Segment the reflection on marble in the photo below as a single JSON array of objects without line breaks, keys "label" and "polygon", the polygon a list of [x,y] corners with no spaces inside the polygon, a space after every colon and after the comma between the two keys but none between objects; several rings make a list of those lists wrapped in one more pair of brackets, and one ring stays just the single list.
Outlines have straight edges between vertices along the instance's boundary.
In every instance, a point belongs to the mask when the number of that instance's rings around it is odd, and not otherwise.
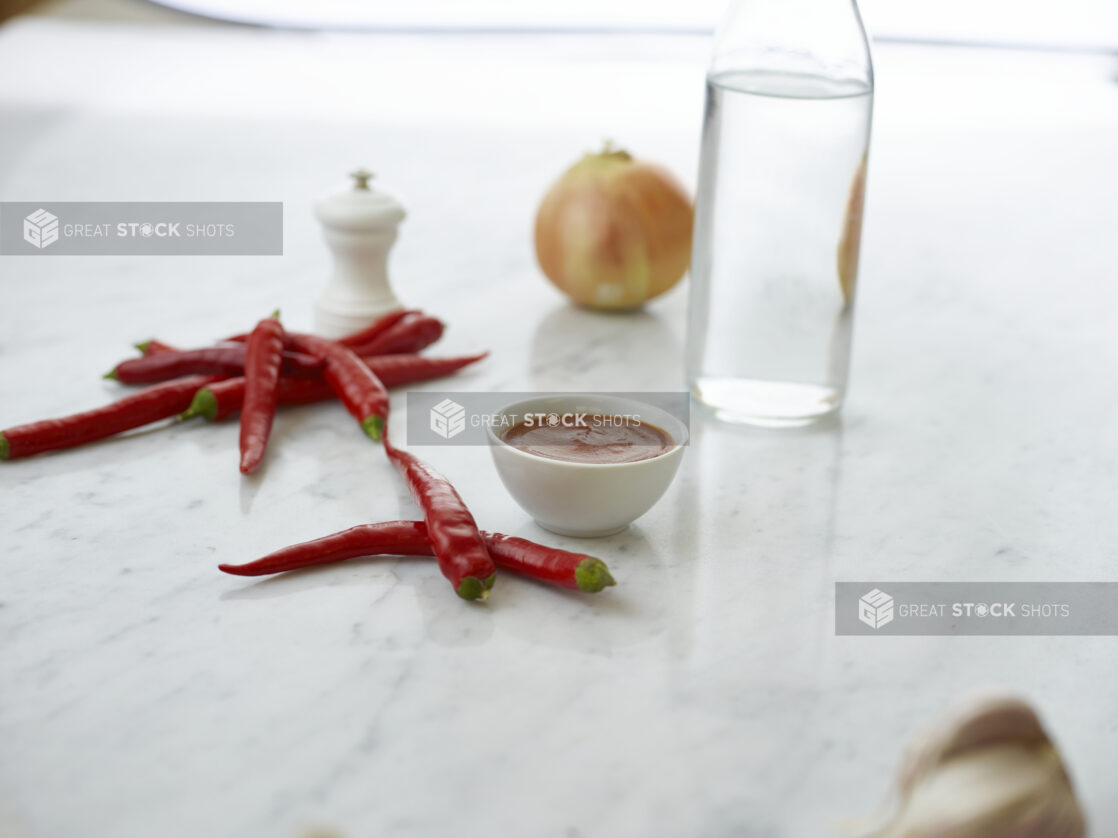
[{"label": "reflection on marble", "polygon": [[539,321],[531,340],[531,385],[534,390],[571,390],[620,389],[616,370],[626,370],[624,389],[633,392],[663,389],[682,390],[682,367],[683,349],[676,333],[662,315],[652,308],[625,313],[593,311],[562,301]]},{"label": "reflection on marble", "polygon": [[[842,821],[877,809],[905,737],[962,692],[990,682],[1023,692],[1038,704],[1063,748],[1094,823],[1115,823],[1113,702],[1118,690],[1113,638],[835,638],[831,591],[835,579],[1115,579],[1114,448],[1114,256],[1105,250],[1115,192],[1098,171],[1113,171],[1112,91],[1095,59],[883,48],[851,396],[841,422],[785,433],[722,426],[695,410],[691,449],[665,498],[626,532],[588,542],[545,534],[507,497],[482,448],[417,450],[452,479],[485,527],[602,556],[620,584],[596,597],[562,592],[504,574],[487,605],[460,602],[428,560],[371,558],[260,581],[228,577],[214,569],[361,522],[417,515],[392,469],[335,404],[284,410],[262,475],[246,482],[236,471],[237,425],[174,424],[74,451],[0,465],[0,834],[38,838],[296,837],[315,824],[345,835],[551,838],[841,835]],[[43,22],[0,28],[0,118],[0,188],[7,199],[285,199],[286,256],[261,259],[0,259],[0,424],[8,425],[104,402],[120,391],[97,377],[136,341],[154,335],[192,345],[235,331],[279,305],[291,327],[305,328],[329,266],[308,206],[320,190],[358,160],[374,167],[411,210],[391,265],[398,292],[450,321],[440,355],[489,348],[493,356],[454,381],[462,389],[679,389],[686,288],[629,317],[572,309],[534,268],[528,234],[535,202],[559,167],[607,132],[684,174],[694,170],[706,44],[698,39],[354,39],[216,29],[83,29]],[[28,78],[25,61],[68,49],[93,79]],[[230,71],[219,85],[186,70],[203,53]]]}]

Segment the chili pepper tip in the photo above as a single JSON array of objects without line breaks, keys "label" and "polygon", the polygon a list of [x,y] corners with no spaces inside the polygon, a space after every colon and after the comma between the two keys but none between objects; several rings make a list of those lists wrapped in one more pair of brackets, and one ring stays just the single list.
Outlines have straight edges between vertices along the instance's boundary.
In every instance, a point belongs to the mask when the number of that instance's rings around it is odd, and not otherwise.
[{"label": "chili pepper tip", "polygon": [[280,319],[280,309],[278,308],[274,310],[270,316],[270,318],[275,319]]},{"label": "chili pepper tip", "polygon": [[575,578],[577,586],[582,591],[592,593],[601,592],[605,587],[617,585],[603,560],[593,557],[588,557],[577,565],[575,572]]},{"label": "chili pepper tip", "polygon": [[468,600],[475,600],[479,599],[483,601],[489,597],[489,590],[482,581],[473,576],[469,576],[462,579],[456,591],[461,598]]},{"label": "chili pepper tip", "polygon": [[0,432],[0,460],[7,460],[9,457],[9,452],[10,448],[9,443],[2,432]]},{"label": "chili pepper tip", "polygon": [[364,432],[374,441],[379,441],[382,437],[385,422],[384,417],[373,415],[367,417],[361,422],[361,426]]},{"label": "chili pepper tip", "polygon": [[216,418],[218,407],[217,399],[211,389],[207,387],[200,389],[196,392],[190,405],[180,416],[180,420],[185,420],[200,416],[212,421]]},{"label": "chili pepper tip", "polygon": [[141,355],[146,355],[150,346],[152,341],[148,340],[133,344],[134,348],[138,350]]},{"label": "chili pepper tip", "polygon": [[115,367],[111,370],[103,375],[103,379],[110,380],[120,380]]}]

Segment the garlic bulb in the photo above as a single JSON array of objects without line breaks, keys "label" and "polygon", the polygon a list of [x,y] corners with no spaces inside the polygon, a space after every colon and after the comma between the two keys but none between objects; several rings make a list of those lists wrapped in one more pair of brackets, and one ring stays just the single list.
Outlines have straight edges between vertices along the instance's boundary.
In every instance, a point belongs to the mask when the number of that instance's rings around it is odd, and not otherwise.
[{"label": "garlic bulb", "polygon": [[1026,703],[1013,697],[987,697],[962,706],[913,743],[906,755],[897,781],[902,805],[892,822],[874,834],[876,838],[1084,838],[1085,822],[1061,758],[1033,709]]}]

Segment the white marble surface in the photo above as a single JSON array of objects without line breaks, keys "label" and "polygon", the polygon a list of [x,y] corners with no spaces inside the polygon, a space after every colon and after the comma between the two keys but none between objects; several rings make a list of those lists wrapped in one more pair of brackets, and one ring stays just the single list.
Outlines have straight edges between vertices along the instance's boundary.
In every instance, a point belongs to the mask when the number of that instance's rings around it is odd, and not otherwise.
[{"label": "white marble surface", "polygon": [[[335,405],[285,411],[261,479],[243,481],[236,470],[236,425],[175,427],[0,467],[0,834],[22,838],[295,837],[320,824],[348,836],[841,836],[841,823],[878,807],[905,737],[959,694],[989,683],[1019,690],[1038,704],[1065,750],[1099,837],[1118,821],[1115,638],[835,638],[831,600],[834,580],[1116,580],[1116,259],[1118,99],[1112,60],[888,47],[877,50],[879,86],[851,399],[839,425],[802,432],[741,431],[698,420],[680,476],[663,501],[626,533],[586,545],[539,532],[505,494],[483,449],[430,449],[430,460],[454,480],[484,526],[602,555],[621,584],[597,598],[559,593],[505,575],[484,608],[459,602],[427,561],[367,560],[255,582],[221,575],[214,567],[364,521],[416,515],[395,474]],[[462,388],[676,388],[680,382],[684,288],[632,317],[601,317],[571,308],[537,275],[528,243],[533,208],[549,179],[606,135],[694,179],[705,45],[700,39],[332,37],[224,28],[86,21],[20,18],[0,28],[0,197],[6,200],[277,199],[286,202],[286,255],[272,258],[0,258],[0,426],[97,405],[117,392],[97,376],[143,337],[197,344],[241,328],[279,305],[291,325],[306,326],[328,268],[309,203],[358,162],[373,167],[410,209],[391,265],[398,292],[451,322],[440,353],[489,348],[493,358],[454,382]]]}]

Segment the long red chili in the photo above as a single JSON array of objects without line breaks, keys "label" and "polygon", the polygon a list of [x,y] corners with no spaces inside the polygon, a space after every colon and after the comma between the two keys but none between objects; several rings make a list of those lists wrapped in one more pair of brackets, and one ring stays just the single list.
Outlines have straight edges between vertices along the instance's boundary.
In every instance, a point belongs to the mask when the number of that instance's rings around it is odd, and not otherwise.
[{"label": "long red chili", "polygon": [[291,336],[291,343],[297,350],[309,353],[323,360],[322,376],[336,395],[341,399],[350,413],[357,419],[365,433],[373,440],[379,440],[388,417],[389,399],[385,386],[353,350],[336,342],[315,336],[297,334]]},{"label": "long red chili", "polygon": [[[284,548],[255,561],[238,565],[221,564],[218,569],[233,575],[256,576],[272,574],[372,555],[434,555],[426,524],[420,521],[396,521],[359,526],[314,540]],[[616,584],[605,563],[598,558],[549,547],[524,539],[496,533],[482,532],[490,557],[500,569],[563,587],[594,593]]]},{"label": "long red chili", "polygon": [[[338,342],[351,347],[357,347],[377,337],[396,323],[407,316],[423,314],[418,310],[411,310],[401,309],[387,314],[363,329],[340,338]],[[248,338],[248,333],[241,333],[224,339],[228,342],[246,342]]]},{"label": "long red chili", "polygon": [[[368,357],[361,359],[387,388],[391,388],[446,376],[486,357],[488,353],[455,358],[432,358],[411,354]],[[245,378],[233,377],[200,389],[189,407],[181,416],[183,420],[200,416],[212,421],[220,421],[241,411],[245,392]],[[296,378],[282,377],[279,384],[278,403],[285,405],[306,404],[328,400],[334,397],[333,391],[324,380],[317,378]]]},{"label": "long red chili", "polygon": [[277,406],[286,335],[277,317],[270,317],[263,320],[255,327],[246,344],[243,406],[240,421],[240,471],[246,475],[254,473],[263,461]]},{"label": "long red chili", "polygon": [[486,598],[495,580],[496,567],[473,517],[458,493],[446,478],[430,466],[409,453],[391,446],[386,433],[385,448],[389,458],[403,477],[415,502],[421,509],[426,522],[430,541],[441,571],[451,582],[458,595],[466,599]]},{"label": "long red chili", "polygon": [[[228,345],[180,351],[162,351],[148,354],[121,362],[105,377],[121,381],[126,384],[141,384],[158,382],[193,374],[210,374],[228,377],[241,375],[244,369],[246,345]],[[285,352],[283,356],[283,373],[290,375],[317,375],[323,367],[322,361],[307,354],[296,352]]]},{"label": "long red chili", "polygon": [[[337,342],[352,349],[360,356],[403,354],[417,353],[440,339],[445,329],[441,321],[415,310],[392,312],[365,329],[341,339]],[[135,344],[144,356],[166,353],[188,353],[190,357],[182,358],[177,362],[166,359],[160,363],[149,361],[144,364],[138,363],[140,359],[130,359],[118,365],[104,377],[120,380],[124,383],[152,383],[178,375],[219,371],[211,358],[200,360],[193,354],[215,349],[225,350],[242,348],[249,336],[243,334],[230,337],[217,346],[201,350],[181,350],[155,339]],[[303,368],[312,363],[305,357],[287,350],[284,373],[300,375],[310,374],[311,370]],[[228,355],[228,365],[220,369],[221,374],[233,376],[240,375],[244,370],[233,362],[233,355]]]},{"label": "long red chili", "polygon": [[382,355],[418,352],[439,340],[444,332],[444,324],[436,318],[420,313],[408,313],[407,315],[372,339],[347,344],[361,356]]},{"label": "long red chili", "polygon": [[385,315],[366,328],[341,338],[338,342],[351,348],[358,348],[378,338],[402,320],[411,316],[422,315],[419,310],[398,310]]},{"label": "long red chili", "polygon": [[10,428],[0,433],[0,460],[24,457],[51,450],[73,447],[107,437],[178,414],[190,404],[197,390],[219,380],[217,376],[193,376],[164,383],[145,389],[116,402],[88,411],[57,419],[46,420]]}]

